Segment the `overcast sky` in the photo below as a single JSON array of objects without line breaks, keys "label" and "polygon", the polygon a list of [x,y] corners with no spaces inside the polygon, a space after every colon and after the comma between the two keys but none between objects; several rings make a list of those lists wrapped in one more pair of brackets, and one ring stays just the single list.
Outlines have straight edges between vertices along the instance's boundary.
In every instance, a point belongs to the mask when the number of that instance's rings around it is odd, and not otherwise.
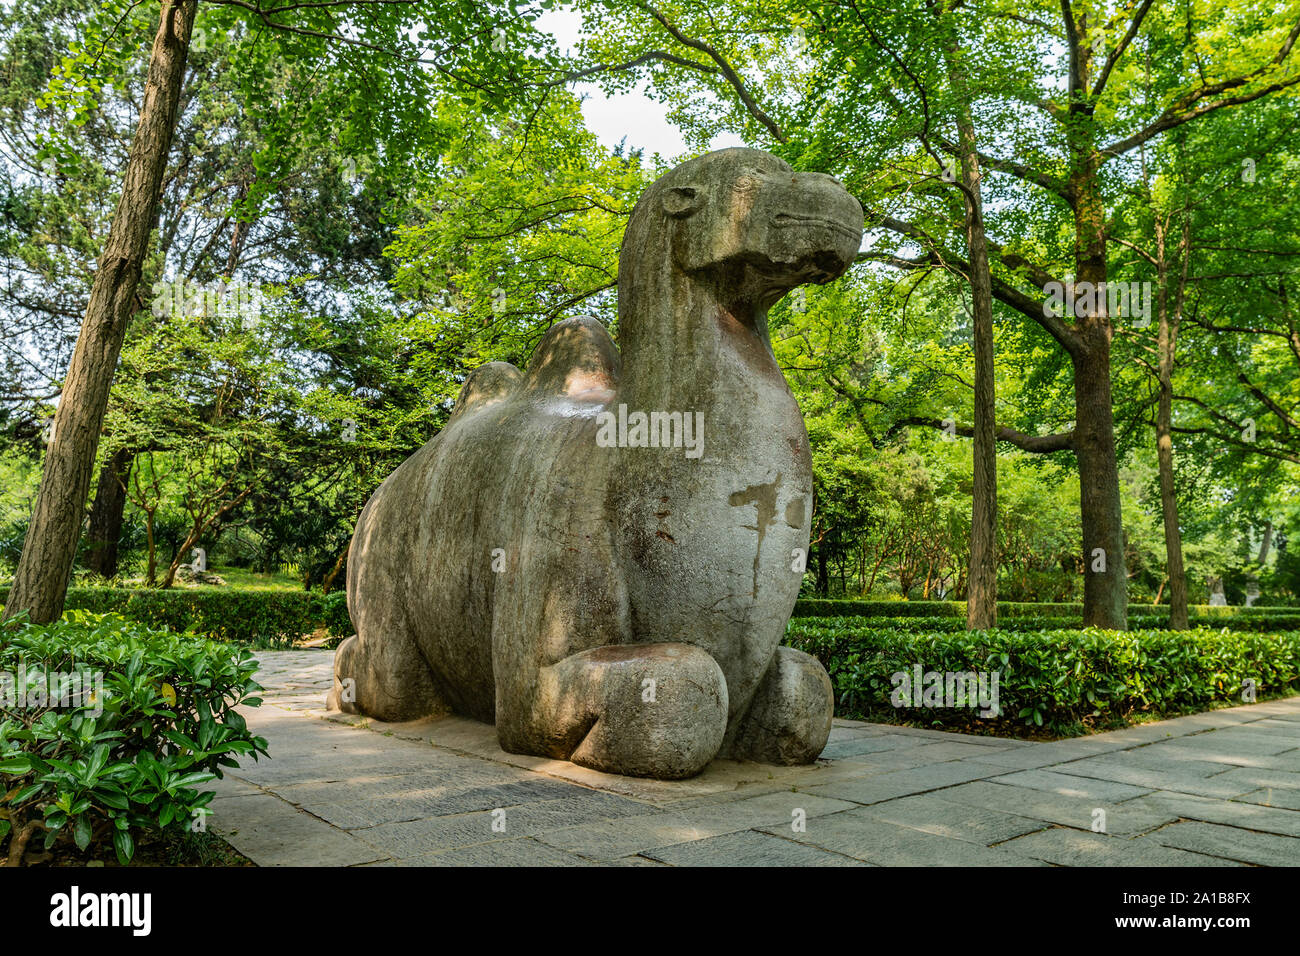
[{"label": "overcast sky", "polygon": [[[666,159],[681,158],[687,149],[678,129],[665,118],[666,108],[644,94],[644,83],[637,92],[608,96],[593,84],[577,84],[573,89],[577,95],[586,97],[583,103],[583,112],[587,127],[605,146],[614,147],[625,138],[629,147],[644,149],[647,155],[657,152]],[[536,23],[538,29],[551,33],[563,49],[567,50],[576,42],[581,24],[581,17],[570,9],[545,12]],[[739,137],[725,133],[714,137],[710,144],[713,149],[743,144]]]}]

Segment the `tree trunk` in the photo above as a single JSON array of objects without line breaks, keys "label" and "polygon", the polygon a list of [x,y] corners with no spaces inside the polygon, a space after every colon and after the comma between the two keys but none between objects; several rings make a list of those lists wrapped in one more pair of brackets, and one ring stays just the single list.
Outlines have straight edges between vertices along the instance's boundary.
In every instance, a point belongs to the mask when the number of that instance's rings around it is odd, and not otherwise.
[{"label": "tree trunk", "polygon": [[1157,446],[1159,465],[1159,475],[1170,598],[1170,629],[1186,630],[1190,627],[1186,582],[1174,480],[1171,422],[1171,388],[1165,360],[1166,323],[1162,321],[1160,332],[1160,374],[1161,378],[1157,417]]},{"label": "tree trunk", "polygon": [[175,578],[181,564],[185,562],[185,558],[195,547],[201,535],[201,528],[197,525],[192,527],[180,547],[172,556],[162,582],[160,586],[162,590],[168,590],[173,586]]},{"label": "tree trunk", "polygon": [[959,135],[962,152],[962,172],[966,188],[967,228],[970,259],[974,357],[973,478],[971,544],[967,591],[967,629],[986,630],[996,626],[997,591],[996,533],[997,507],[993,322],[991,280],[982,211],[981,176],[973,125],[967,112],[961,122]]},{"label": "tree trunk", "polygon": [[118,450],[101,468],[87,533],[87,563],[90,569],[103,578],[112,579],[118,572],[118,548],[126,499],[126,483],[134,456],[132,452],[124,448]]},{"label": "tree trunk", "polygon": [[139,124],[131,144],[121,196],[96,273],[86,314],[57,409],[54,438],[46,456],[42,481],[4,617],[26,612],[32,622],[47,623],[61,616],[81,528],[82,518],[111,385],[129,318],[138,307],[137,288],[149,239],[156,222],[162,181],[175,128],[186,57],[198,0],[163,0],[158,30],[154,39]]},{"label": "tree trunk", "polygon": [[1118,630],[1127,629],[1127,590],[1126,561],[1114,433],[1110,371],[1112,327],[1105,290],[1108,274],[1107,247],[1107,214],[1099,170],[1102,163],[1092,105],[1088,102],[1089,72],[1093,55],[1089,39],[1089,14],[1064,5],[1063,9],[1069,58],[1067,148],[1070,163],[1069,186],[1074,223],[1075,286],[1067,296],[1073,321],[1069,350],[1073,364],[1076,408],[1073,444],[1080,473],[1084,587],[1084,624]]},{"label": "tree trunk", "polygon": [[146,580],[146,586],[153,587],[156,582],[157,560],[155,529],[155,510],[146,510],[147,563]]},{"label": "tree trunk", "polygon": [[[1172,394],[1172,375],[1181,311],[1183,283],[1178,290],[1172,321],[1168,301],[1168,279],[1163,247],[1159,259],[1158,338],[1158,366],[1159,388],[1156,425],[1159,477],[1170,601],[1170,629],[1185,630],[1190,628],[1185,571],[1175,488],[1171,420]],[[1162,232],[1159,245],[1164,245]],[[1188,250],[1183,248],[1183,255],[1188,256]]]},{"label": "tree trunk", "polygon": [[[202,514],[192,515],[193,519],[191,529],[170,562],[161,587],[165,590],[171,588],[181,564],[185,562],[185,558],[196,548],[203,536],[218,528],[228,515],[242,504],[252,490],[251,486],[241,491],[236,497],[223,503],[208,517]],[[222,494],[229,486],[228,482],[222,489]]]},{"label": "tree trunk", "polygon": [[1273,531],[1273,523],[1269,519],[1266,523],[1260,549],[1258,554],[1257,563],[1262,566],[1266,564],[1270,553]]},{"label": "tree trunk", "polygon": [[[1072,353],[1076,409],[1073,445],[1079,465],[1084,573],[1084,625],[1119,630],[1127,630],[1127,589],[1126,560],[1114,432],[1110,370],[1113,329],[1105,289],[1108,276],[1106,241],[1106,211],[1099,178],[1100,157],[1094,143],[1095,131],[1089,113],[1076,101],[1071,106],[1074,122],[1069,138],[1072,163],[1071,186],[1074,198],[1076,285],[1069,295],[1074,321],[1074,349]],[[1072,81],[1072,94],[1086,88],[1086,82]]]},{"label": "tree trunk", "polygon": [[1084,625],[1124,631],[1127,627],[1127,591],[1124,540],[1111,400],[1109,329],[1099,329],[1094,326],[1087,337],[1087,345],[1074,362],[1076,417],[1074,443],[1078,461],[1080,478],[1084,576]]},{"label": "tree trunk", "polygon": [[992,297],[992,286],[982,208],[982,177],[967,77],[957,34],[951,23],[952,5],[938,6],[947,30],[945,53],[948,76],[957,101],[958,148],[966,216],[966,231],[970,266],[968,280],[972,295],[973,348],[975,364],[974,379],[972,520],[967,590],[967,629],[984,631],[996,625],[997,595],[996,522],[996,442]]},{"label": "tree trunk", "polygon": [[346,562],[350,552],[351,540],[350,540],[338,558],[330,571],[323,580],[321,588],[323,594],[329,594],[337,577],[346,566]]}]

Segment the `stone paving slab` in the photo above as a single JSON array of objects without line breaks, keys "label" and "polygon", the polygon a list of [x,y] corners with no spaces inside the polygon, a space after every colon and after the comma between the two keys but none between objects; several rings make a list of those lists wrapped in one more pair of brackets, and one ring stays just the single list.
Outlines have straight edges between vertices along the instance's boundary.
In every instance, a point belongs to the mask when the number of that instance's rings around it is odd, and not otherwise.
[{"label": "stone paving slab", "polygon": [[586,826],[637,812],[638,806],[617,796],[579,790],[576,795],[560,799],[507,807],[393,823],[346,832],[387,855],[396,858],[415,857],[438,849],[465,847],[514,836],[533,836],[553,830],[580,825]]},{"label": "stone paving slab", "polygon": [[[824,757],[813,766],[788,768],[719,760],[691,781],[650,781],[603,774],[558,761],[502,752],[492,726],[454,717],[394,725],[325,711],[324,698],[331,682],[332,651],[260,652],[264,706],[243,711],[254,731],[268,739],[271,757],[239,769],[216,783],[210,825],[258,865],[548,866],[783,865],[1165,866],[1300,865],[1300,697],[1196,715],[1047,744],[836,719]],[[1105,811],[1105,833],[1092,832],[1098,809]]]},{"label": "stone paving slab", "polygon": [[222,835],[234,848],[259,865],[268,866],[349,866],[371,862],[385,858],[386,854],[313,816],[303,813],[271,793],[261,792],[249,795],[214,798],[209,805],[211,812],[206,824]]},{"label": "stone paving slab", "polygon": [[1113,781],[1092,779],[1055,771],[1042,769],[1021,771],[996,777],[997,783],[1028,788],[1069,797],[1081,797],[1095,803],[1104,802],[1112,803],[1127,800],[1150,793],[1151,790]]},{"label": "stone paving slab", "polygon": [[871,804],[919,793],[930,791],[988,777],[1003,772],[986,765],[953,761],[882,773],[877,773],[818,785],[813,777],[807,791],[822,796],[844,799],[860,804]]},{"label": "stone paving slab", "polygon": [[1000,848],[1049,863],[1064,866],[1221,866],[1243,865],[1232,861],[1172,848],[1154,842],[1148,837],[1126,840],[1104,834],[1057,827],[1052,827],[1003,843]]},{"label": "stone paving slab", "polygon": [[1064,774],[1123,783],[1152,790],[1159,789],[1203,796],[1230,799],[1258,787],[1247,783],[1224,780],[1221,775],[1204,777],[1178,768],[1153,767],[1135,764],[1121,754],[1095,757],[1060,764],[1053,768]]},{"label": "stone paving slab", "polygon": [[1257,865],[1300,867],[1300,840],[1253,832],[1235,827],[1190,821],[1178,823],[1158,830],[1151,838],[1163,845]]},{"label": "stone paving slab", "polygon": [[860,808],[839,813],[810,822],[805,832],[787,833],[771,828],[766,831],[880,866],[1033,866],[1046,865],[1039,861],[1007,851],[883,821]]},{"label": "stone paving slab", "polygon": [[738,800],[711,800],[692,807],[678,808],[595,826],[587,823],[540,835],[540,839],[556,847],[573,851],[595,859],[610,859],[765,826],[792,828],[798,818],[811,828],[816,818],[854,807],[852,802],[825,799],[806,793],[786,790]]},{"label": "stone paving slab", "polygon": [[802,843],[761,832],[748,830],[686,843],[682,843],[647,851],[644,855],[671,865],[708,866],[868,866],[864,861]]},{"label": "stone paving slab", "polygon": [[1300,791],[1284,789],[1263,788],[1234,798],[1234,802],[1247,802],[1267,806],[1300,811]]},{"label": "stone paving slab", "polygon": [[1048,825],[1044,822],[1010,812],[963,804],[943,799],[944,790],[906,797],[866,807],[860,813],[862,817],[907,827],[940,836],[988,846],[1039,830]]},{"label": "stone paving slab", "polygon": [[1087,797],[1071,796],[1014,786],[992,780],[973,782],[943,791],[943,799],[978,807],[996,810],[1013,810],[1016,814],[1060,826],[1090,831],[1098,809],[1105,811],[1108,832],[1129,836],[1136,835],[1177,819],[1177,815],[1167,809],[1143,805],[1134,801],[1111,803]]},{"label": "stone paving slab", "polygon": [[[1245,829],[1291,837],[1300,837],[1300,814],[1288,809],[1268,807],[1245,802],[1223,801],[1167,792],[1151,794],[1124,806],[1142,806],[1167,814],[1172,814],[1181,819],[1228,825]],[[1300,857],[1295,862],[1300,866]]]},{"label": "stone paving slab", "polygon": [[619,820],[615,823],[589,823],[539,834],[537,839],[553,847],[573,853],[595,861],[608,862],[669,846],[693,842],[729,833],[737,829],[726,824],[709,826],[683,821],[673,811]]}]

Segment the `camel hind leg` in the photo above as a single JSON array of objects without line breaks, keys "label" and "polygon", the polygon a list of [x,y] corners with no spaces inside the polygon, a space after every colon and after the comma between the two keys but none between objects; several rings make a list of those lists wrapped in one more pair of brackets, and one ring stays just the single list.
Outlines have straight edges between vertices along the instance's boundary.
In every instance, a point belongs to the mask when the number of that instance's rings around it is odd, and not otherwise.
[{"label": "camel hind leg", "polygon": [[429,668],[412,635],[401,602],[367,600],[361,608],[353,598],[350,580],[349,606],[357,633],[343,642],[335,653],[333,687],[327,699],[327,707],[348,713],[365,715],[389,722],[400,722],[443,713],[450,710],[436,690]]}]

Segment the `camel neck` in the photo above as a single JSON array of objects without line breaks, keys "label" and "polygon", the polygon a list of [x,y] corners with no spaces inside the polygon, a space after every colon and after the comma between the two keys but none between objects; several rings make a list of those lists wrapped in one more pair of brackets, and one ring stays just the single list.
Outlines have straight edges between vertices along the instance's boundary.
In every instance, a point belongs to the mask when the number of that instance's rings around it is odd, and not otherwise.
[{"label": "camel neck", "polygon": [[621,317],[620,349],[624,371],[618,399],[635,409],[670,411],[703,411],[753,392],[754,380],[778,381],[784,389],[784,379],[774,359],[767,335],[766,312],[721,304],[713,292],[678,272],[664,296],[656,299],[652,314],[630,312]]}]

